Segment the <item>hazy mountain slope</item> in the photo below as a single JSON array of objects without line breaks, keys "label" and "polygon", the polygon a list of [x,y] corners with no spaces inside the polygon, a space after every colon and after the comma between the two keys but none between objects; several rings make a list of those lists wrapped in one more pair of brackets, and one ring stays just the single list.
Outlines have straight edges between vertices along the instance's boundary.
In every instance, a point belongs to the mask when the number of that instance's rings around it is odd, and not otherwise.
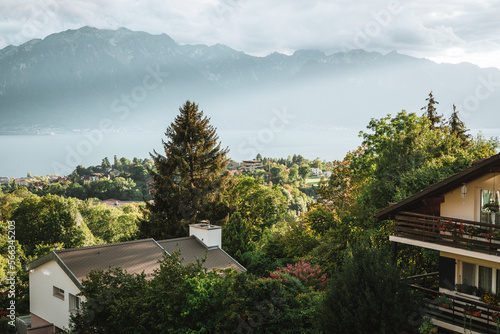
[{"label": "hazy mountain slope", "polygon": [[50,127],[56,132],[98,127],[102,119],[110,119],[115,128],[140,128],[165,127],[176,113],[179,106],[188,99],[196,101],[212,117],[218,128],[231,129],[258,130],[267,127],[276,110],[286,110],[294,116],[285,126],[292,128],[310,127],[352,127],[363,129],[370,117],[378,117],[404,109],[419,112],[429,91],[433,90],[441,113],[448,113],[453,103],[458,104],[469,127],[498,127],[500,122],[489,121],[487,116],[496,116],[500,100],[500,71],[496,69],[482,69],[470,64],[439,64],[398,54],[393,52],[386,55],[360,50],[329,55],[313,50],[300,50],[290,56],[274,53],[266,57],[254,57],[222,45],[180,45],[166,35],[154,35],[122,29],[111,31],[85,27],[51,35],[42,40],[33,40],[18,47],[10,46],[0,51],[0,133],[35,133],[41,129]]}]

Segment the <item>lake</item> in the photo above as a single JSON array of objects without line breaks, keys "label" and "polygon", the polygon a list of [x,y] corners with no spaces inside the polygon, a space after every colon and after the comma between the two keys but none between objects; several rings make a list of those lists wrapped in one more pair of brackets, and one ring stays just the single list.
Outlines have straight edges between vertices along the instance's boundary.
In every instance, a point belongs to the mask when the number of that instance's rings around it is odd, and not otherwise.
[{"label": "lake", "polygon": [[[130,159],[134,157],[143,158],[149,157],[149,152],[156,150],[163,153],[161,140],[165,138],[163,131],[153,132],[121,132],[103,133],[96,130],[67,134],[43,135],[30,135],[0,136],[0,176],[15,177],[24,177],[29,171],[33,175],[50,175],[54,174],[65,175],[70,173],[80,164],[86,167],[92,165],[99,165],[104,157],[108,157],[112,163],[114,155]],[[299,154],[309,159],[314,159],[318,157],[322,160],[342,159],[347,151],[354,149],[362,142],[358,136],[359,129],[310,126],[300,128],[283,130],[266,128],[256,131],[222,130],[217,131],[223,147],[230,147],[229,157],[234,160],[239,161],[246,159],[253,159],[259,152],[262,156],[271,157],[287,157],[288,155]]]}]

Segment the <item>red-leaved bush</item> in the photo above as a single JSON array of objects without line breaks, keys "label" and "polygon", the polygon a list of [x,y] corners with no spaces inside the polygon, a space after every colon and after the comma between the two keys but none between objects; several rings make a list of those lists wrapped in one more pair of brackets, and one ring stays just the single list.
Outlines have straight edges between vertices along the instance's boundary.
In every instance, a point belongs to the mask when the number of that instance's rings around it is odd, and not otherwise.
[{"label": "red-leaved bush", "polygon": [[285,267],[280,267],[275,271],[270,274],[271,278],[276,279],[282,279],[285,284],[289,280],[285,277],[288,275],[296,278],[306,287],[312,287],[314,291],[323,291],[326,286],[326,274],[322,274],[319,266],[312,268],[310,263],[306,262],[304,258],[302,260],[294,264],[289,264]]}]

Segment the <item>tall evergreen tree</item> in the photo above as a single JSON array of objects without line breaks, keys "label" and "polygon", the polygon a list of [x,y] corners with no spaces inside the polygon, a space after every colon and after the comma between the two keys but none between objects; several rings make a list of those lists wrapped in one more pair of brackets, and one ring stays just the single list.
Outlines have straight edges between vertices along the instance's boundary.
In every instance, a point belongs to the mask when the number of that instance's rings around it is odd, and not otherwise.
[{"label": "tall evergreen tree", "polygon": [[225,185],[228,178],[228,173],[224,171],[229,160],[225,157],[229,149],[221,149],[216,130],[209,122],[209,118],[204,116],[203,111],[199,111],[197,104],[188,101],[179,109],[180,113],[167,129],[165,133],[168,140],[163,142],[165,157],[155,151],[151,156],[157,171],[149,170],[152,180],[152,203],[147,203],[150,215],[141,225],[141,231],[144,236],[156,238],[167,238],[183,236],[187,235],[188,225],[204,219],[213,219],[213,206],[221,197],[220,190]]},{"label": "tall evergreen tree", "polygon": [[467,146],[469,142],[469,135],[465,133],[468,131],[463,121],[459,118],[458,113],[459,112],[456,108],[455,103],[453,106],[453,112],[450,117],[448,122],[449,130],[450,128],[450,133],[456,136],[463,141],[463,146]]},{"label": "tall evergreen tree", "polygon": [[430,123],[430,129],[433,130],[438,127],[438,124],[442,121],[443,115],[439,115],[437,114],[435,105],[440,103],[434,99],[432,91],[431,91],[428,98],[425,98],[428,102],[427,106],[422,107],[421,110],[425,110],[427,111],[423,114],[429,119]]}]

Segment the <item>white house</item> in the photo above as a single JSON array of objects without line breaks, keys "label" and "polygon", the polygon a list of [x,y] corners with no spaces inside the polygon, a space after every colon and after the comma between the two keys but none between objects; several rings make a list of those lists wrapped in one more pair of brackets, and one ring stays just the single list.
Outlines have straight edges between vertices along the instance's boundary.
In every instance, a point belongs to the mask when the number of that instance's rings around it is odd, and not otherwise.
[{"label": "white house", "polygon": [[108,175],[101,173],[93,173],[89,175],[85,175],[83,178],[84,184],[86,184],[97,181],[103,179],[110,179],[110,175],[108,173]]},{"label": "white house", "polygon": [[319,176],[323,175],[323,173],[321,169],[317,168],[314,168],[314,167],[310,169],[310,175],[316,177],[321,177]]},{"label": "white house", "polygon": [[150,239],[53,251],[27,265],[29,272],[30,305],[31,326],[27,332],[40,333],[54,333],[55,329],[69,328],[69,319],[71,312],[75,312],[79,309],[82,297],[78,296],[82,287],[82,282],[92,270],[107,270],[111,268],[119,267],[130,273],[145,273],[147,277],[152,275],[155,269],[159,268],[158,260],[162,259],[165,253],[169,254],[180,249],[184,264],[195,262],[197,258],[201,259],[207,256],[204,266],[208,269],[223,269],[231,267],[238,271],[247,271],[221,248],[221,227],[204,223],[190,225],[190,237],[158,241]]}]

